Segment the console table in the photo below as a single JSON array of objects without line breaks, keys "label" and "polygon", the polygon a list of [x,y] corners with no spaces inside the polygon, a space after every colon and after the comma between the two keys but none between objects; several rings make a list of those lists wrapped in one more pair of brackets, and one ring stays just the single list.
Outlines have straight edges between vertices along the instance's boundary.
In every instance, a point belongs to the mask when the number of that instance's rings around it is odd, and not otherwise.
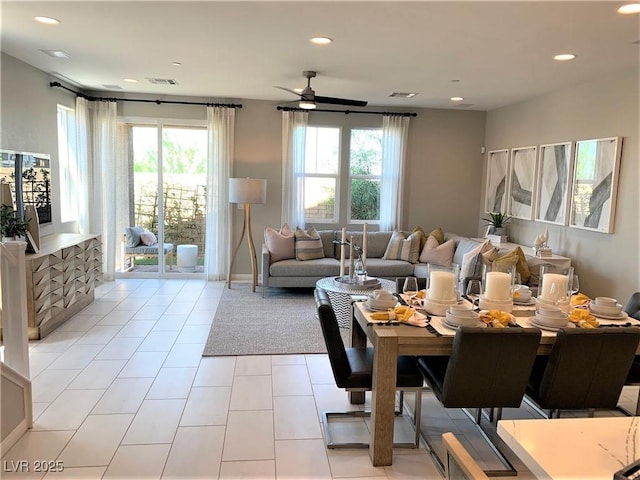
[{"label": "console table", "polygon": [[[555,254],[548,256],[536,256],[532,247],[509,242],[504,242],[500,243],[491,243],[495,247],[512,250],[519,246],[527,257],[535,257],[547,263],[563,268],[569,268],[571,265],[571,258]],[[488,240],[483,238],[475,238],[474,240],[481,242]]]},{"label": "console table", "polygon": [[41,237],[41,244],[38,253],[25,255],[26,275],[28,331],[29,339],[34,340],[44,337],[64,322],[94,301],[94,290],[102,281],[102,245],[100,236],[95,234],[54,234]]}]

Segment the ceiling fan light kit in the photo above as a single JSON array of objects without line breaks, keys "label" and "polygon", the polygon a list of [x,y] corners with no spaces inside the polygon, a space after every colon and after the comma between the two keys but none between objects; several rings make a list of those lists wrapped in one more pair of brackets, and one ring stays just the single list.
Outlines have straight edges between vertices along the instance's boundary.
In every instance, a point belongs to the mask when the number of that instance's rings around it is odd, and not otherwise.
[{"label": "ceiling fan light kit", "polygon": [[320,96],[316,95],[310,84],[312,78],[316,77],[316,71],[304,71],[303,75],[307,80],[307,85],[300,93],[284,87],[275,87],[300,96],[300,101],[297,107],[308,110],[314,109],[317,107],[317,103],[321,103],[348,106],[365,107],[368,102],[366,101],[346,99],[341,98]]}]

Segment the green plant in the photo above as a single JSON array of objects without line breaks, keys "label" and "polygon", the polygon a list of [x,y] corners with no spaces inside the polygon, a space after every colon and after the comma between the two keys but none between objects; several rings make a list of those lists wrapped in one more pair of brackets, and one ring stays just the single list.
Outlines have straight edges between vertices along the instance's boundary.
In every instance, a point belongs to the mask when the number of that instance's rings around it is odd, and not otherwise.
[{"label": "green plant", "polygon": [[505,226],[509,221],[512,217],[508,216],[504,213],[500,212],[491,212],[488,217],[482,219],[487,222],[486,225],[490,225],[496,228],[501,228]]},{"label": "green plant", "polygon": [[7,205],[2,205],[0,208],[0,234],[4,237],[12,238],[17,237],[25,237],[27,231],[28,223],[20,218],[17,211],[13,210],[13,208]]}]

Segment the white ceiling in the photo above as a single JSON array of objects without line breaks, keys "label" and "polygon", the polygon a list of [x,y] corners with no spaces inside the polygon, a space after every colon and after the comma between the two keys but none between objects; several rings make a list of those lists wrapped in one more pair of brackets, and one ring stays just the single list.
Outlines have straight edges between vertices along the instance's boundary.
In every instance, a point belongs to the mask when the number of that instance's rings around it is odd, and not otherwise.
[{"label": "white ceiling", "polygon": [[[304,86],[303,70],[318,70],[318,77],[311,81],[317,95],[367,100],[373,106],[493,109],[567,86],[583,83],[625,68],[639,67],[639,15],[619,15],[615,10],[625,2],[608,1],[496,2],[473,1],[355,2],[321,1],[317,2],[121,1],[30,2],[1,0],[1,50],[40,69],[74,82],[79,87],[118,94],[124,92],[203,97],[214,99],[258,99],[286,102],[296,97],[273,86],[292,88]],[[52,16],[62,21],[61,25],[47,26],[32,21],[35,15]],[[310,44],[309,37],[323,35],[334,38],[332,45],[321,47]],[[558,63],[552,59],[554,54],[571,51],[578,56],[573,62]],[[175,79],[179,85],[151,85],[146,77]],[[72,58],[62,60],[45,55],[41,50],[63,50]],[[412,99],[388,98],[392,91],[420,93]],[[456,106],[448,98],[452,96],[464,96],[463,105]],[[124,78],[138,78],[138,84],[125,83]],[[171,66],[172,61],[182,62],[182,67]],[[104,87],[117,84],[121,89]]]}]

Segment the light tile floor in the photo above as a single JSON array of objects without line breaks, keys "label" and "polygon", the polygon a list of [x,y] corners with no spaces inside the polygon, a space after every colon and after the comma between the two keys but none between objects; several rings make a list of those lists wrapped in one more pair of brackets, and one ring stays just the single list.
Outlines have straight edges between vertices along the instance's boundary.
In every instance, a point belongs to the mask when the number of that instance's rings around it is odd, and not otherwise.
[{"label": "light tile floor", "polygon": [[[121,279],[98,287],[95,302],[41,341],[30,343],[31,374],[33,379],[34,425],[3,457],[3,478],[151,479],[155,478],[284,479],[381,479],[442,479],[427,450],[395,449],[392,467],[372,467],[366,450],[327,450],[324,445],[320,415],[323,410],[346,410],[362,408],[350,405],[344,392],[335,385],[326,355],[294,355],[219,357],[200,356],[225,283],[174,279]],[[441,432],[451,430],[461,435],[481,461],[492,456],[486,445],[475,439],[469,420],[458,410],[442,409],[434,398],[426,394],[423,403],[423,434],[437,441]],[[17,461],[58,460],[64,467],[64,472],[7,472]],[[366,442],[368,421],[331,425],[334,437],[362,435]],[[626,389],[621,399],[631,409],[637,397],[637,389]],[[399,419],[396,435],[411,437],[412,431],[406,420]],[[530,474],[514,459],[521,478],[531,478]],[[526,407],[511,415],[533,415]]]}]

